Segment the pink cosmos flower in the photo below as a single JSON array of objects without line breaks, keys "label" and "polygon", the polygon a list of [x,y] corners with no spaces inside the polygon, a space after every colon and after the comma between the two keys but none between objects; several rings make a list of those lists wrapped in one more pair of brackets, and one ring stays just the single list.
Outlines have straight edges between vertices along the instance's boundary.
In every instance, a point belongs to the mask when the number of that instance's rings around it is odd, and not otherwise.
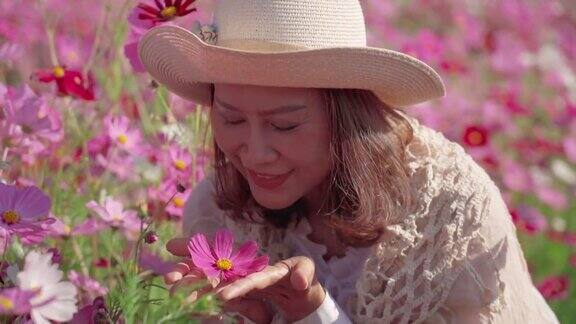
[{"label": "pink cosmos flower", "polygon": [[152,187],[148,187],[148,197],[152,200],[157,200],[161,202],[161,205],[171,218],[181,219],[186,202],[192,190],[191,188],[186,188],[181,192],[177,190],[177,187],[180,182],[175,178],[167,177],[162,182],[158,188]]},{"label": "pink cosmos flower", "polygon": [[188,243],[188,247],[193,263],[204,272],[208,278],[218,278],[222,281],[231,281],[249,274],[263,270],[268,264],[269,260],[268,256],[264,256],[256,257],[258,246],[255,241],[247,241],[240,247],[236,253],[232,254],[234,238],[232,232],[226,229],[221,229],[216,232],[213,249],[211,248],[205,235],[201,233],[195,234]]},{"label": "pink cosmos flower", "polygon": [[503,181],[505,186],[510,190],[527,193],[531,192],[533,188],[533,180],[529,172],[522,165],[511,159],[505,159],[501,165],[502,168],[501,173],[503,176]]},{"label": "pink cosmos flower", "polygon": [[6,88],[1,85],[0,94],[0,121],[4,119],[5,127],[9,127],[9,134],[20,139],[20,145],[24,137],[29,138],[37,138],[47,139],[54,142],[59,141],[62,137],[62,131],[60,115],[55,109],[51,109],[47,104],[45,98],[35,94],[29,86],[25,85],[20,87],[10,87]]},{"label": "pink cosmos flower", "polygon": [[547,219],[538,209],[521,204],[516,208],[511,210],[510,213],[513,221],[519,230],[523,231],[530,235],[534,235],[541,232],[545,231],[548,227]]},{"label": "pink cosmos flower", "polygon": [[186,179],[190,176],[191,172],[192,156],[187,149],[185,149],[176,145],[171,145],[169,149],[169,153],[166,158],[163,162],[164,166],[168,171],[168,173],[174,176],[179,177]]},{"label": "pink cosmos flower", "polygon": [[563,141],[562,145],[566,155],[569,160],[576,163],[576,137],[572,137],[568,136]]},{"label": "pink cosmos flower", "polygon": [[36,292],[32,290],[23,290],[19,288],[8,288],[0,291],[0,314],[21,315],[29,313],[32,307],[30,301],[36,294]]},{"label": "pink cosmos flower", "polygon": [[185,16],[197,10],[196,8],[189,8],[190,6],[196,0],[188,0],[184,1],[180,0],[165,0],[163,5],[161,1],[155,0],[154,4],[140,3],[138,5],[133,11],[129,20],[134,23],[135,17],[140,21],[139,25],[149,24],[150,28],[155,25],[175,19],[177,17]]},{"label": "pink cosmos flower", "polygon": [[552,276],[545,279],[537,285],[538,289],[545,298],[549,300],[554,300],[563,299],[567,297],[569,291],[570,281],[567,276]]},{"label": "pink cosmos flower", "polygon": [[23,242],[27,244],[37,243],[42,241],[47,232],[43,229],[42,225],[52,220],[46,217],[51,209],[51,199],[35,186],[18,187],[13,185],[7,185],[0,183],[0,236],[7,238],[15,234],[20,237]]},{"label": "pink cosmos flower", "polygon": [[489,138],[489,130],[481,125],[471,125],[466,127],[463,137],[463,141],[466,145],[474,147],[479,146],[484,146],[488,144]]},{"label": "pink cosmos flower", "polygon": [[83,221],[77,225],[73,227],[64,223],[52,215],[50,216],[56,220],[53,223],[43,226],[48,232],[49,237],[64,238],[73,236],[86,235],[90,235],[106,229],[108,226],[94,218],[89,218]]},{"label": "pink cosmos flower", "polygon": [[68,278],[73,285],[77,287],[79,294],[78,298],[81,306],[86,305],[90,303],[93,299],[97,297],[106,295],[108,293],[108,289],[100,284],[99,282],[87,276],[85,276],[73,270],[68,273]]},{"label": "pink cosmos flower", "polygon": [[61,33],[58,37],[56,44],[58,52],[58,56],[61,62],[70,67],[74,69],[80,69],[84,66],[89,55],[91,43],[84,38],[80,37],[75,37],[69,34]]},{"label": "pink cosmos flower", "polygon": [[114,117],[109,115],[104,118],[104,127],[111,141],[116,145],[127,152],[136,154],[140,152],[141,133],[138,128],[132,126],[129,119],[125,116]]},{"label": "pink cosmos flower", "polygon": [[86,204],[86,207],[93,211],[106,225],[122,230],[126,236],[130,239],[134,238],[136,233],[140,231],[141,221],[137,214],[137,212],[133,210],[125,210],[122,202],[116,200],[108,196],[101,205],[94,201],[91,201]]}]

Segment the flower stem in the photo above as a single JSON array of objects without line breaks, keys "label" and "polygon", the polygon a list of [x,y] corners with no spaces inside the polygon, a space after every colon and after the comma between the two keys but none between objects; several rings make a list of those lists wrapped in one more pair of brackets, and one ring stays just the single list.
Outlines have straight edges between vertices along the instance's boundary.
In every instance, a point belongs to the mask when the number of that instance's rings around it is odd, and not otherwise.
[{"label": "flower stem", "polygon": [[108,14],[110,11],[110,2],[109,0],[104,3],[103,8],[103,12],[100,17],[97,27],[94,41],[92,45],[91,52],[86,64],[83,69],[82,74],[85,80],[87,80],[87,74],[94,62],[96,53],[100,44],[101,37],[103,28],[107,20]]},{"label": "flower stem", "polygon": [[82,272],[85,276],[89,276],[89,271],[84,259],[84,256],[75,238],[72,237],[70,240],[72,243],[72,247],[74,252],[78,259],[79,260]]},{"label": "flower stem", "polygon": [[6,235],[6,239],[4,245],[4,250],[2,255],[2,259],[0,264],[4,264],[6,260],[6,255],[8,247],[9,239],[10,241],[10,236],[8,235]]}]

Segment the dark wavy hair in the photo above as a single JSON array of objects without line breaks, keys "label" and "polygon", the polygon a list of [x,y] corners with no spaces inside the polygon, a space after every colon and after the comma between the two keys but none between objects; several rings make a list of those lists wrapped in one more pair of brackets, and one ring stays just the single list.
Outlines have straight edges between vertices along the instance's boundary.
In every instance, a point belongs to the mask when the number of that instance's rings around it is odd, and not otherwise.
[{"label": "dark wavy hair", "polygon": [[[346,245],[358,247],[369,246],[379,241],[387,224],[402,215],[412,205],[412,196],[406,162],[405,148],[413,139],[414,131],[411,125],[398,110],[382,102],[372,91],[359,89],[319,89],[323,100],[323,106],[329,125],[330,137],[331,167],[329,177],[323,186],[321,208],[317,216],[326,217],[328,223]],[[214,141],[214,167],[216,175],[216,203],[222,210],[226,210],[233,219],[254,222],[254,218],[249,216],[258,213],[266,223],[284,229],[295,217],[298,219],[308,214],[310,210],[302,198],[287,208],[276,210],[268,209],[258,204],[252,196],[247,182],[227,158]],[[214,96],[214,85],[212,85],[212,100]]]}]

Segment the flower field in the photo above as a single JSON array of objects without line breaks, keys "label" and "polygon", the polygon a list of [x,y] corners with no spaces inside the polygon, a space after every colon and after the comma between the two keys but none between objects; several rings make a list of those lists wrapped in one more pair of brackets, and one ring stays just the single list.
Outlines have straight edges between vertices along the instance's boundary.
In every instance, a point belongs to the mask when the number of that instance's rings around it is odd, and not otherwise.
[{"label": "flower field", "polygon": [[[185,290],[171,295],[161,277],[176,261],[165,249],[166,240],[179,235],[184,204],[193,188],[210,168],[212,145],[206,107],[174,96],[145,73],[135,51],[139,39],[148,29],[161,24],[174,24],[209,34],[214,0],[4,0],[0,2],[0,254],[0,321],[21,323],[29,319],[36,323],[62,322],[85,323],[107,322],[144,323],[188,322],[191,316],[216,312],[219,305],[208,295],[191,304],[184,302]],[[463,147],[485,169],[500,188],[509,209],[535,283],[563,323],[573,322],[576,291],[576,4],[571,0],[395,0],[363,0],[369,45],[401,51],[417,57],[436,69],[447,84],[447,97],[411,107],[406,112]]]}]

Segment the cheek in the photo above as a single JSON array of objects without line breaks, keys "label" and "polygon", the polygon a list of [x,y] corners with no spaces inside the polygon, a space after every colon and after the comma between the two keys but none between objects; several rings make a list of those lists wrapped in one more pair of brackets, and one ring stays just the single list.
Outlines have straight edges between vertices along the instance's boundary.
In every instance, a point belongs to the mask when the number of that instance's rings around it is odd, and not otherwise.
[{"label": "cheek", "polygon": [[240,145],[241,141],[241,135],[236,131],[232,130],[224,125],[220,122],[216,120],[212,117],[211,125],[212,127],[213,136],[218,146],[225,154],[229,156],[237,150]]},{"label": "cheek", "polygon": [[328,132],[317,127],[311,127],[296,134],[287,141],[283,143],[281,153],[298,167],[308,170],[316,170],[329,168],[330,162],[330,144]]}]

